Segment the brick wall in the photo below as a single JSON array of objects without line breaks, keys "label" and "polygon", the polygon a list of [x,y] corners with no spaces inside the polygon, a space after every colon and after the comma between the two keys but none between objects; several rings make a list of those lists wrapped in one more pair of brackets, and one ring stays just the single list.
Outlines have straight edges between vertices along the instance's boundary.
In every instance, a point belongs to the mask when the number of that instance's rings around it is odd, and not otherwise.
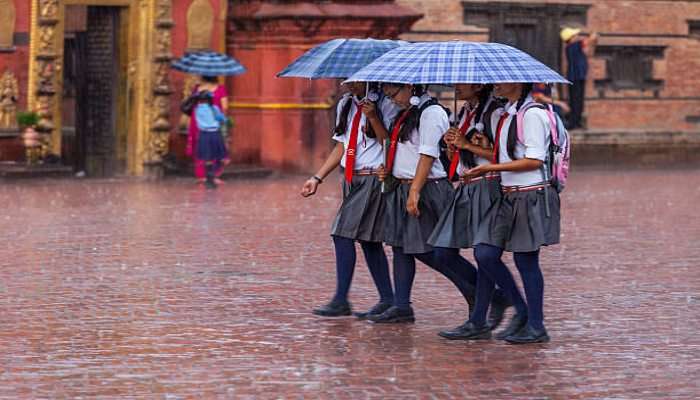
[{"label": "brick wall", "polygon": [[[599,54],[589,60],[591,65],[587,90],[586,112],[589,130],[670,132],[695,132],[700,130],[700,77],[700,37],[696,34],[689,34],[688,20],[700,20],[700,1],[656,1],[652,0],[622,1],[594,0],[525,1],[521,0],[489,1],[476,0],[465,3],[485,3],[560,4],[591,5],[586,14],[586,30],[600,32],[599,51],[621,46],[658,46],[665,47],[662,58],[650,60],[653,80],[660,82],[658,90],[622,89],[601,88],[600,83],[608,78],[605,57]],[[443,40],[456,39],[482,41],[489,40],[489,26],[464,25],[463,0],[397,0],[397,3],[413,8],[424,13],[425,17],[413,26],[413,30],[402,37],[408,40]]]}]

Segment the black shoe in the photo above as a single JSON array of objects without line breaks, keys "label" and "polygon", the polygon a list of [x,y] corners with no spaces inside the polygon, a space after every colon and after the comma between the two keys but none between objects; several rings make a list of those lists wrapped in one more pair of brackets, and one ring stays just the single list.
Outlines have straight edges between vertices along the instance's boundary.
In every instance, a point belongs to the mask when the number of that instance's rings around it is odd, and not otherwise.
[{"label": "black shoe", "polygon": [[491,330],[495,330],[499,327],[503,320],[505,312],[512,305],[499,299],[494,299],[491,304],[490,307],[487,323]]},{"label": "black shoe", "polygon": [[439,332],[439,336],[452,340],[473,340],[490,339],[492,334],[490,328],[487,324],[477,325],[469,321],[467,321],[462,325],[452,330],[443,331]]},{"label": "black shoe", "polygon": [[363,320],[368,319],[368,317],[375,315],[380,315],[391,307],[391,303],[386,303],[380,302],[376,304],[372,308],[365,312],[359,312],[353,313],[358,319]]},{"label": "black shoe", "polygon": [[509,343],[514,344],[544,343],[549,342],[550,338],[547,333],[546,329],[536,329],[526,325],[525,327],[515,334],[509,336],[504,339]]},{"label": "black shoe", "polygon": [[519,313],[513,316],[506,329],[495,335],[495,338],[499,340],[503,340],[507,337],[513,335],[522,329],[527,323],[527,317],[521,316]]},{"label": "black shoe", "polygon": [[415,318],[413,310],[410,306],[407,308],[399,308],[395,306],[391,306],[391,307],[381,314],[377,315],[372,315],[366,318],[369,320],[376,323],[400,323],[415,322]]},{"label": "black shoe", "polygon": [[207,179],[205,182],[205,188],[208,189],[215,189],[217,188],[217,184],[214,181],[214,180]]},{"label": "black shoe", "polygon": [[331,302],[323,306],[317,308],[313,310],[313,314],[326,317],[331,317],[348,316],[352,314],[350,302],[340,303],[331,301]]}]

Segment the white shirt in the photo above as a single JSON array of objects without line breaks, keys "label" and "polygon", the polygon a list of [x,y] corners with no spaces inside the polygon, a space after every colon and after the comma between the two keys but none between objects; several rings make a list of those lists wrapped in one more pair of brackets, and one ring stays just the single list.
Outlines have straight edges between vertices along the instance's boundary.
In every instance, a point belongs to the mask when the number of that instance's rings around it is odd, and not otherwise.
[{"label": "white shirt", "polygon": [[[486,159],[474,154],[474,160],[476,165],[480,165],[489,164],[491,160]],[[469,169],[460,161],[458,165],[456,173],[458,176],[463,174]],[[473,111],[468,105],[464,112],[460,121],[459,127],[461,127],[468,116],[471,111]],[[475,114],[469,122],[469,126],[466,133],[475,128],[476,122],[476,116]],[[484,110],[487,110],[490,104],[493,100],[493,98],[490,98],[485,106]],[[487,123],[487,121],[482,121],[483,125]]]},{"label": "white shirt", "polygon": [[[438,105],[428,107],[424,110],[421,116],[419,129],[414,129],[410,134],[408,139],[404,142],[398,141],[397,148],[392,173],[396,178],[403,179],[413,179],[415,175],[419,160],[421,155],[427,155],[435,159],[428,176],[429,179],[437,179],[446,177],[447,175],[439,159],[440,153],[439,142],[443,135],[449,128],[449,119],[447,114],[443,108]],[[430,95],[423,95],[420,104],[417,108],[430,99]]]},{"label": "white shirt", "polygon": [[[514,153],[516,159],[528,158],[545,161],[551,140],[550,135],[550,122],[545,110],[538,108],[533,108],[526,112],[523,119],[524,128],[523,135],[524,143],[516,142]],[[506,186],[524,186],[538,184],[544,182],[542,168],[523,172],[501,171],[501,185]],[[500,136],[499,151],[499,164],[513,161],[508,154],[507,146],[509,127],[516,117],[516,103],[509,103],[505,107],[509,115],[503,125]],[[505,109],[500,109],[492,114],[492,124],[494,135],[496,135],[497,124]],[[530,97],[528,97],[523,105],[535,101]]]},{"label": "white shirt", "polygon": [[[361,115],[360,120],[357,138],[356,153],[354,168],[356,170],[377,168],[384,163],[384,158],[383,145],[375,138],[368,137],[364,132],[364,128],[367,124],[367,120],[365,115]],[[340,165],[345,169],[347,148],[349,144],[352,126],[352,121],[356,113],[361,111],[354,102],[349,112],[347,120],[346,132],[341,135],[334,135],[333,139],[343,144],[345,149]],[[378,107],[380,110],[385,127],[389,127],[400,110],[388,98],[382,97],[378,102]],[[359,103],[359,100],[353,96],[347,95],[341,98],[337,105],[336,120],[336,127],[339,122],[342,110],[347,101],[354,101]]]}]

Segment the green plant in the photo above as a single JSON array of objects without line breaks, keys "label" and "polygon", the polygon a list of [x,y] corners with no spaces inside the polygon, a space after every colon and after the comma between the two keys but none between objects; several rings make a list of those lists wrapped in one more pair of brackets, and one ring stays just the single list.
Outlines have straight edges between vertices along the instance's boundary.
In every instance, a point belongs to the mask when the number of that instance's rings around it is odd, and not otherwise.
[{"label": "green plant", "polygon": [[39,117],[37,113],[32,111],[26,111],[17,113],[17,119],[18,125],[22,128],[30,127],[37,125],[39,121]]}]

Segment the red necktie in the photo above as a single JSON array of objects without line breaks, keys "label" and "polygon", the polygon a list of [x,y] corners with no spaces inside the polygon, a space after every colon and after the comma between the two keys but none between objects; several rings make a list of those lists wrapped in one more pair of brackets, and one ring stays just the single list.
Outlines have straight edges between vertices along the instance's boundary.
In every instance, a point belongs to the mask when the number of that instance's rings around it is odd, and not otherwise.
[{"label": "red necktie", "polygon": [[499,163],[499,153],[500,143],[501,131],[505,122],[509,115],[506,111],[500,118],[497,125],[496,134],[494,142],[494,152],[493,159],[492,163],[495,164]]},{"label": "red necktie", "polygon": [[[452,180],[457,168],[459,162],[460,156],[459,150],[455,150],[453,153],[449,171],[449,179]],[[468,129],[471,124],[471,121],[477,111],[475,110],[469,113],[468,113],[467,117],[464,122],[460,128],[460,133],[462,136],[466,135]]]},{"label": "red necktie", "polygon": [[400,117],[397,121],[392,131],[390,145],[386,165],[386,170],[390,175],[392,172],[393,164],[395,157],[397,147],[399,132],[404,121],[409,114],[412,107],[409,107]]},{"label": "red necktie", "polygon": [[355,108],[355,114],[352,121],[349,143],[346,151],[345,170],[345,177],[347,182],[351,184],[353,175],[356,156],[356,151],[360,120],[362,116],[361,108],[357,102],[354,102]]}]

